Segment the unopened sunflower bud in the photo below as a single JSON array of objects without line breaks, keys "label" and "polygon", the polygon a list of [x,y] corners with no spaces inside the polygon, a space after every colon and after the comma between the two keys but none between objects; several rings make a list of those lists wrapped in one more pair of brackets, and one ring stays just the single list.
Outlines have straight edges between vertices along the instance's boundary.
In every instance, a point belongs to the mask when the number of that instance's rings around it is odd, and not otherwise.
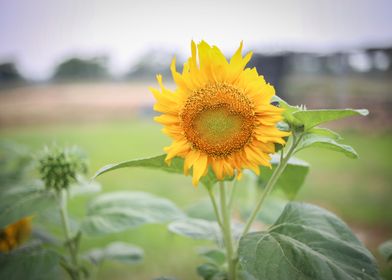
[{"label": "unopened sunflower bud", "polygon": [[77,174],[87,173],[87,167],[86,158],[83,152],[79,149],[75,147],[69,148],[60,148],[55,146],[50,148],[46,147],[39,157],[39,171],[42,179],[47,189],[54,189],[58,191],[68,187],[77,180]]}]

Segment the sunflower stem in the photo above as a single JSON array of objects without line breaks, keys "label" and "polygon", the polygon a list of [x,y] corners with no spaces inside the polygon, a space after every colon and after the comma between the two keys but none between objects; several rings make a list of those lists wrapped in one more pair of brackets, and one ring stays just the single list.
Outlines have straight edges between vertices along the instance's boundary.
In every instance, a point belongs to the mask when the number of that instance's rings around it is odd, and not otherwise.
[{"label": "sunflower stem", "polygon": [[215,197],[215,195],[212,189],[213,188],[208,188],[208,193],[213,206],[213,207],[217,221],[221,229],[223,230],[223,226],[221,216],[219,212]]},{"label": "sunflower stem", "polygon": [[233,181],[231,190],[228,204],[228,208],[230,209],[231,212],[233,204],[236,191],[237,187],[237,181],[235,178],[234,181]]},{"label": "sunflower stem", "polygon": [[60,213],[62,224],[65,235],[66,241],[65,239],[65,244],[69,251],[71,261],[72,269],[72,273],[69,271],[71,278],[75,280],[78,280],[82,278],[80,278],[78,261],[77,254],[77,248],[75,248],[73,244],[74,244],[71,233],[69,222],[67,206],[68,200],[67,190],[63,189],[58,192],[59,197]]},{"label": "sunflower stem", "polygon": [[220,195],[220,204],[223,221],[223,226],[222,230],[224,242],[226,248],[228,264],[228,280],[236,280],[236,262],[234,256],[233,241],[232,237],[231,222],[231,213],[228,208],[226,200],[226,188],[225,184],[222,180],[219,185]]},{"label": "sunflower stem", "polygon": [[285,156],[282,148],[281,153],[281,159],[278,166],[274,171],[267,184],[265,188],[256,205],[247,221],[247,222],[242,233],[242,237],[243,236],[248,233],[251,227],[265,200],[271,192],[279,178],[283,172],[289,160],[293,154],[297,146],[301,139],[303,134],[302,134],[297,138],[294,132],[292,140],[292,143],[286,155]]}]

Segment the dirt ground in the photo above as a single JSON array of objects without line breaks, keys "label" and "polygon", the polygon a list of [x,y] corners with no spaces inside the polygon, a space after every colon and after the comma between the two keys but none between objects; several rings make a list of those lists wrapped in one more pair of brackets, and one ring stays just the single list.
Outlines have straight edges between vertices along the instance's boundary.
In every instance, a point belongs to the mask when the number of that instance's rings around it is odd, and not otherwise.
[{"label": "dirt ground", "polygon": [[154,100],[152,94],[148,91],[149,84],[107,83],[81,83],[76,84],[38,85],[13,88],[0,91],[0,126],[47,124],[62,122],[87,122],[129,118],[142,113],[149,108],[152,110]]},{"label": "dirt ground", "polygon": [[[71,83],[23,86],[5,89],[0,89],[0,127],[6,127],[20,125],[48,124],[70,122],[74,123],[85,122],[97,122],[106,120],[127,119],[146,114],[151,115],[154,102],[153,94],[148,90],[149,86],[156,86],[156,82],[146,83],[101,83]],[[295,93],[297,104],[306,104],[308,108],[367,108],[370,112],[369,116],[358,121],[351,119],[340,121],[338,125],[352,129],[379,130],[391,130],[392,108],[392,99],[373,94],[346,94],[343,98],[336,95],[327,94],[323,91],[314,91],[310,88],[306,90],[301,89],[302,95]],[[292,94],[289,99],[293,99]]]}]

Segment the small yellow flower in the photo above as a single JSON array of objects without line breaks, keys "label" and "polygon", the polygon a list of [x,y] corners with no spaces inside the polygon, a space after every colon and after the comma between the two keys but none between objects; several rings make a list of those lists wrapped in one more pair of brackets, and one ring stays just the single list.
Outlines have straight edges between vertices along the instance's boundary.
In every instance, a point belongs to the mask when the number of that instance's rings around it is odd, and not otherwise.
[{"label": "small yellow flower", "polygon": [[211,46],[203,41],[197,45],[192,40],[191,47],[192,55],[184,65],[182,73],[177,72],[174,58],[171,67],[171,71],[177,87],[174,91],[168,89],[163,85],[161,75],[156,75],[161,90],[150,88],[156,99],[154,110],[163,113],[154,120],[164,125],[163,132],[173,139],[173,143],[164,149],[167,153],[166,162],[170,163],[171,159],[177,156],[185,158],[184,173],[188,174],[189,170],[193,168],[193,185],[197,185],[201,177],[206,174],[210,165],[218,180],[226,176],[241,175],[241,171],[245,168],[249,168],[259,175],[259,165],[270,166],[270,154],[275,152],[274,143],[285,144],[284,137],[289,134],[276,129],[276,125],[282,118],[282,109],[269,104],[275,92],[274,88],[270,85],[260,76],[255,68],[245,68],[251,57],[251,52],[242,57],[242,43],[229,62],[216,46]]},{"label": "small yellow flower", "polygon": [[13,224],[8,225],[5,229],[0,229],[0,252],[6,253],[21,245],[30,236],[31,232],[31,217],[26,217]]}]

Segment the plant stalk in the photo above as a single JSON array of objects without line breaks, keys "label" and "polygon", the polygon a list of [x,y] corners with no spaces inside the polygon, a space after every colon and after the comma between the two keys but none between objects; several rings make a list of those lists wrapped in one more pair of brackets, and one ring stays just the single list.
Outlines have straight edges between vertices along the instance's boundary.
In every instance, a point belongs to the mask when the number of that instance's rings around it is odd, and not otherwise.
[{"label": "plant stalk", "polygon": [[77,254],[77,249],[73,246],[73,242],[70,228],[69,223],[68,212],[67,207],[68,199],[67,194],[67,190],[62,189],[64,190],[60,190],[59,194],[60,206],[60,214],[64,232],[66,240],[65,239],[65,244],[69,251],[71,262],[71,264],[73,268],[73,272],[71,276],[73,280],[79,280],[80,278],[78,261]]},{"label": "plant stalk", "polygon": [[266,199],[273,189],[277,181],[283,172],[290,158],[294,152],[297,145],[300,141],[302,137],[302,134],[297,140],[294,134],[293,136],[293,141],[287,154],[287,155],[283,156],[283,149],[281,152],[281,159],[277,167],[270,178],[261,196],[260,197],[247,222],[242,233],[242,237],[243,236],[248,233],[257,215],[260,210],[262,205]]},{"label": "plant stalk", "polygon": [[213,207],[217,221],[221,229],[222,230],[223,230],[223,226],[222,221],[218,208],[215,197],[214,193],[212,189],[213,188],[209,189],[208,188],[208,193],[213,206]]},{"label": "plant stalk", "polygon": [[223,221],[223,226],[222,231],[227,254],[228,264],[228,280],[236,280],[236,262],[234,258],[234,254],[232,234],[231,225],[231,214],[228,210],[228,206],[226,200],[226,193],[225,184],[222,180],[219,185],[220,193],[220,204]]}]

